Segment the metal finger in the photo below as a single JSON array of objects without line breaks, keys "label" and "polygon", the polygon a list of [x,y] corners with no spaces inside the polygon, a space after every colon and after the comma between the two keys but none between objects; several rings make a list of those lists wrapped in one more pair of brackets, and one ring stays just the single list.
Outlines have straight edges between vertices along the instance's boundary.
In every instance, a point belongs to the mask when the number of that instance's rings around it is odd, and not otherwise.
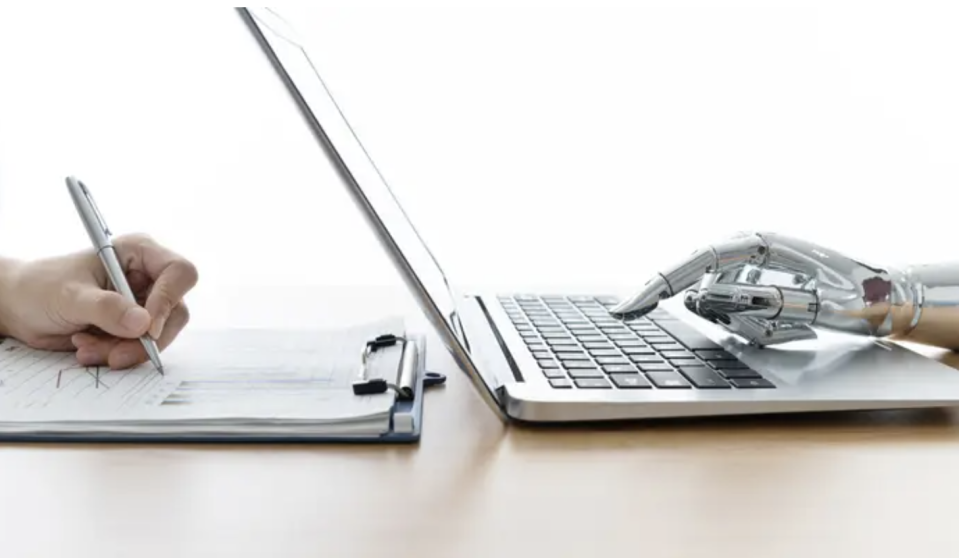
[{"label": "metal finger", "polygon": [[770,320],[778,320],[794,323],[814,323],[818,315],[819,301],[816,292],[770,285],[757,285],[737,283],[714,283],[705,288],[698,290],[695,296],[695,305],[702,312],[713,314],[748,316]]},{"label": "metal finger", "polygon": [[708,273],[722,273],[737,269],[749,264],[758,265],[764,261],[767,247],[762,237],[753,233],[744,233],[717,244],[696,251],[680,262],[653,276],[640,290],[609,310],[612,315],[628,319],[644,315],[656,307],[661,300],[669,298],[695,285]]},{"label": "metal finger", "polygon": [[765,260],[765,255],[768,249],[762,237],[754,233],[745,233],[696,251],[685,260],[666,269],[660,274],[670,288],[673,295],[697,284],[707,273],[722,275],[737,272],[749,265],[761,265]]},{"label": "metal finger", "polygon": [[797,341],[815,339],[818,335],[808,324],[784,322],[759,318],[749,316],[729,315],[730,322],[725,328],[738,335],[751,345],[763,347]]}]

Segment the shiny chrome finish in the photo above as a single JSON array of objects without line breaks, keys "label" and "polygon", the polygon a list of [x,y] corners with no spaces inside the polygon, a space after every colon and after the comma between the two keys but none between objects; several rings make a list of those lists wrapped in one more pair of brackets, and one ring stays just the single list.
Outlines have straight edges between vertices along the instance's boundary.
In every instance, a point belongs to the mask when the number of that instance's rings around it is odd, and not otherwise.
[{"label": "shiny chrome finish", "polygon": [[720,244],[707,247],[696,251],[684,260],[676,264],[649,280],[640,291],[610,310],[613,314],[625,319],[638,318],[655,309],[659,301],[673,296],[700,282],[705,274],[723,274],[732,270],[737,270],[747,264],[759,264],[764,261],[767,250],[764,239],[760,235],[743,233]]},{"label": "shiny chrome finish", "polygon": [[[668,297],[689,288],[684,298],[686,308],[699,316],[719,324],[755,345],[768,345],[816,337],[814,328],[878,337],[907,334],[919,323],[924,309],[933,306],[959,306],[959,262],[899,269],[869,264],[815,243],[771,232],[745,234],[696,252],[685,261],[675,265],[661,275],[670,287]],[[614,315],[632,319],[649,312],[648,306],[636,302],[649,301],[653,294],[648,287],[611,310]],[[657,301],[665,297],[657,291]]]}]

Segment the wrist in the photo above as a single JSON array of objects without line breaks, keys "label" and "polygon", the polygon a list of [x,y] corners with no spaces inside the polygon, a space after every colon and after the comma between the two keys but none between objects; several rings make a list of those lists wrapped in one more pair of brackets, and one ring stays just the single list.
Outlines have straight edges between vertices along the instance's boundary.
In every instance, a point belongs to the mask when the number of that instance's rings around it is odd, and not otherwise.
[{"label": "wrist", "polygon": [[919,265],[908,267],[905,272],[909,287],[915,294],[916,309],[911,327],[899,337],[955,350],[959,347],[959,261],[946,263]]},{"label": "wrist", "polygon": [[22,264],[20,261],[8,258],[0,258],[0,337],[7,337],[11,336],[12,323],[15,314],[14,301],[18,298],[16,282],[17,283],[16,277]]}]

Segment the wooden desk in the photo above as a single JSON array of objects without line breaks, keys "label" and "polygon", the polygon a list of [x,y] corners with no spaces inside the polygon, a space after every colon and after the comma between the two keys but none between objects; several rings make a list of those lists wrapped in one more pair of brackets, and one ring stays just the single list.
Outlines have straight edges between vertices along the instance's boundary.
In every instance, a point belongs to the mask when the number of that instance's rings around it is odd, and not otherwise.
[{"label": "wooden desk", "polygon": [[[282,556],[447,558],[505,556],[631,556],[669,557],[954,556],[959,549],[959,533],[953,519],[959,495],[959,426],[951,412],[872,413],[838,416],[688,422],[586,430],[503,428],[437,347],[429,354],[432,367],[452,374],[447,386],[427,396],[425,437],[419,446],[375,447],[313,446],[166,446],[0,445],[0,553],[6,557],[83,557]],[[250,307],[264,314],[283,306],[273,301],[199,305],[197,320],[216,309]],[[332,315],[303,309],[296,316]]]}]

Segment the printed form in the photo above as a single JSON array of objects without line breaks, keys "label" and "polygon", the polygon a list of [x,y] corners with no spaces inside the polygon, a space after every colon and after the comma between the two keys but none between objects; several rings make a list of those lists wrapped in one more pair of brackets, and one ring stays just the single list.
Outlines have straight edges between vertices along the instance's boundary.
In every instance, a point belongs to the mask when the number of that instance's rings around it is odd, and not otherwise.
[{"label": "printed form", "polygon": [[148,362],[133,369],[121,370],[77,364],[74,353],[37,350],[12,339],[0,339],[0,421],[33,420],[101,420],[198,419],[238,414],[319,418],[357,417],[387,412],[395,399],[391,393],[374,396],[354,396],[351,385],[359,373],[360,356],[367,340],[387,331],[402,333],[402,321],[389,320],[341,331],[328,332],[236,330],[192,332],[173,344],[162,356],[166,374],[161,374]]}]

